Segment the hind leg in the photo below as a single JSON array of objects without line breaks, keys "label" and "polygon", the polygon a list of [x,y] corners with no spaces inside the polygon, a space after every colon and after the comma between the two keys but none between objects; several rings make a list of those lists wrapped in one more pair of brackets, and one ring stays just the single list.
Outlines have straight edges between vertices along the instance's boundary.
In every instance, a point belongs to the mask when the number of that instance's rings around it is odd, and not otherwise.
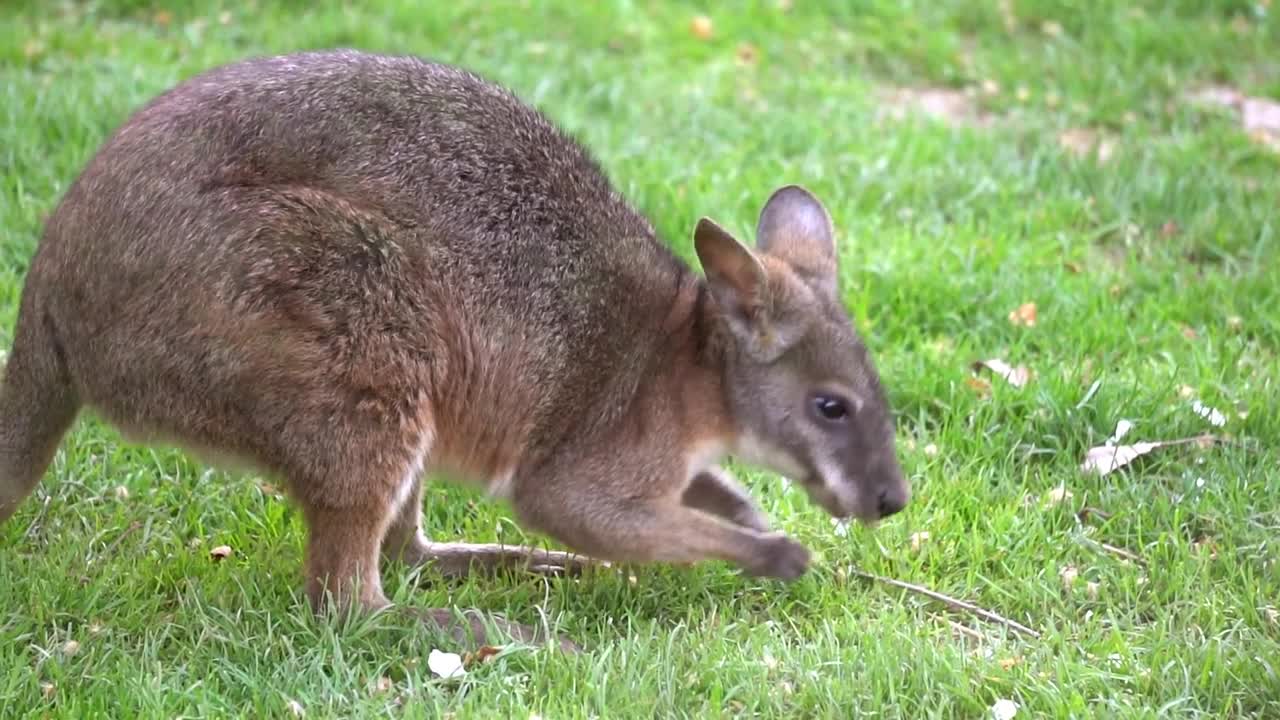
[{"label": "hind leg", "polygon": [[0,523],[9,518],[40,481],[65,433],[76,417],[80,404],[48,328],[33,325],[38,320],[28,311],[20,315],[12,354],[0,385]]},{"label": "hind leg", "polygon": [[504,545],[489,543],[467,543],[463,542],[433,543],[425,535],[421,528],[422,481],[415,479],[406,499],[388,528],[382,543],[382,556],[413,566],[429,566],[446,577],[464,577],[474,572],[491,573],[506,569],[523,569],[552,575],[580,573],[585,567],[598,563],[585,556],[518,545]]}]

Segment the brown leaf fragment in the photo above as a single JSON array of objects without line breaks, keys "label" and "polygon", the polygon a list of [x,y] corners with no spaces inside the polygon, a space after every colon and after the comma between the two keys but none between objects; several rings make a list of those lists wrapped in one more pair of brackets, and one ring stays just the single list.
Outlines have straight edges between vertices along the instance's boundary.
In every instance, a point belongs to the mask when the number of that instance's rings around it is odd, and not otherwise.
[{"label": "brown leaf fragment", "polygon": [[168,27],[172,22],[174,18],[173,13],[167,10],[162,9],[155,12],[152,19],[155,24],[164,27]]},{"label": "brown leaf fragment", "polygon": [[697,39],[706,40],[711,38],[714,32],[713,23],[710,17],[703,15],[698,15],[693,18],[690,23],[690,31]]},{"label": "brown leaf fragment", "polygon": [[974,376],[965,377],[965,383],[976,393],[982,398],[986,398],[990,396],[991,390],[991,383],[983,378]]},{"label": "brown leaf fragment", "polygon": [[475,664],[481,664],[488,661],[501,652],[501,648],[489,645],[485,645],[472,652],[465,653],[463,659],[464,666],[471,666]]},{"label": "brown leaf fragment", "polygon": [[749,43],[741,43],[736,50],[736,59],[739,64],[745,66],[755,64],[758,59],[759,54],[757,48],[753,45]]},{"label": "brown leaf fragment", "polygon": [[1017,308],[1009,313],[1009,322],[1016,326],[1032,327],[1036,325],[1038,317],[1038,312],[1037,305],[1033,302],[1027,302],[1022,304]]},{"label": "brown leaf fragment", "polygon": [[210,549],[210,557],[216,561],[224,559],[232,555],[233,551],[231,547],[227,545],[220,545]]},{"label": "brown leaf fragment", "polygon": [[1013,366],[1001,359],[990,359],[974,362],[972,368],[976,373],[986,368],[1016,388],[1022,388],[1028,383],[1032,376],[1031,370],[1024,366]]},{"label": "brown leaf fragment", "polygon": [[1172,220],[1168,220],[1161,226],[1160,235],[1164,238],[1170,238],[1178,234],[1180,230],[1179,224]]}]

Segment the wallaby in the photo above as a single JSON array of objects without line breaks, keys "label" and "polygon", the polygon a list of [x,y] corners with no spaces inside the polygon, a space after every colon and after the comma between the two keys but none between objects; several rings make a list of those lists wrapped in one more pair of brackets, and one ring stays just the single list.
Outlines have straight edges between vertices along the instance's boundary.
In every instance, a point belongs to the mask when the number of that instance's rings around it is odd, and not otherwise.
[{"label": "wallaby", "polygon": [[[51,215],[29,268],[0,396],[0,522],[11,516],[36,485],[77,412],[86,406],[132,441],[172,444],[200,456],[235,459],[281,480],[305,515],[307,595],[314,608],[382,609],[381,557],[434,564],[445,574],[515,563],[553,568],[573,565],[576,555],[534,549],[432,542],[421,532],[421,475],[434,470],[482,484],[491,496],[510,502],[520,523],[595,561],[682,563],[719,558],[758,576],[793,579],[805,572],[810,553],[770,525],[743,488],[715,464],[728,455],[791,476],[829,513],[872,523],[905,507],[911,491],[895,456],[893,419],[876,370],[840,301],[833,221],[818,199],[797,185],[782,186],[762,205],[753,250],[705,217],[693,229],[694,248],[706,275],[695,274],[617,192],[587,150],[510,92],[462,69],[415,58],[336,50],[246,60],[206,71],[160,95],[128,118],[90,161]],[[447,626],[450,614],[429,609],[427,618]]]}]

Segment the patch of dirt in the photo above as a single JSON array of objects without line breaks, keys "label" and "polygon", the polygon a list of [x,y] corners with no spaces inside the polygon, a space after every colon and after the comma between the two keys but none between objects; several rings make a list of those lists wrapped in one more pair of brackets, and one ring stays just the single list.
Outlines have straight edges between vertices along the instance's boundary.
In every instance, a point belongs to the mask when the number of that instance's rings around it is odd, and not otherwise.
[{"label": "patch of dirt", "polygon": [[895,120],[902,120],[912,115],[924,116],[952,127],[989,127],[995,122],[995,116],[980,109],[974,92],[938,87],[890,87],[881,89],[877,94],[881,105],[880,115]]},{"label": "patch of dirt", "polygon": [[1280,102],[1266,98],[1249,96],[1234,88],[1227,86],[1207,86],[1187,95],[1188,102],[1201,105],[1211,105],[1229,109],[1235,114],[1243,130],[1256,142],[1276,152],[1280,152]]}]

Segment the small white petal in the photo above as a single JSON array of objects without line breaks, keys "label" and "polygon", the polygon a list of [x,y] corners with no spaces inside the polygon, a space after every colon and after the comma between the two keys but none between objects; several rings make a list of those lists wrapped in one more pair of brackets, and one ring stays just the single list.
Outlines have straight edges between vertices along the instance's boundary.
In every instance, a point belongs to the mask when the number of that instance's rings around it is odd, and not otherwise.
[{"label": "small white petal", "polygon": [[443,678],[461,677],[466,674],[461,658],[458,654],[442,652],[433,648],[430,653],[428,659],[428,668],[435,674]]},{"label": "small white petal", "polygon": [[991,711],[992,717],[996,720],[1012,720],[1016,715],[1019,708],[1017,703],[1008,699],[998,699],[991,707]]}]

